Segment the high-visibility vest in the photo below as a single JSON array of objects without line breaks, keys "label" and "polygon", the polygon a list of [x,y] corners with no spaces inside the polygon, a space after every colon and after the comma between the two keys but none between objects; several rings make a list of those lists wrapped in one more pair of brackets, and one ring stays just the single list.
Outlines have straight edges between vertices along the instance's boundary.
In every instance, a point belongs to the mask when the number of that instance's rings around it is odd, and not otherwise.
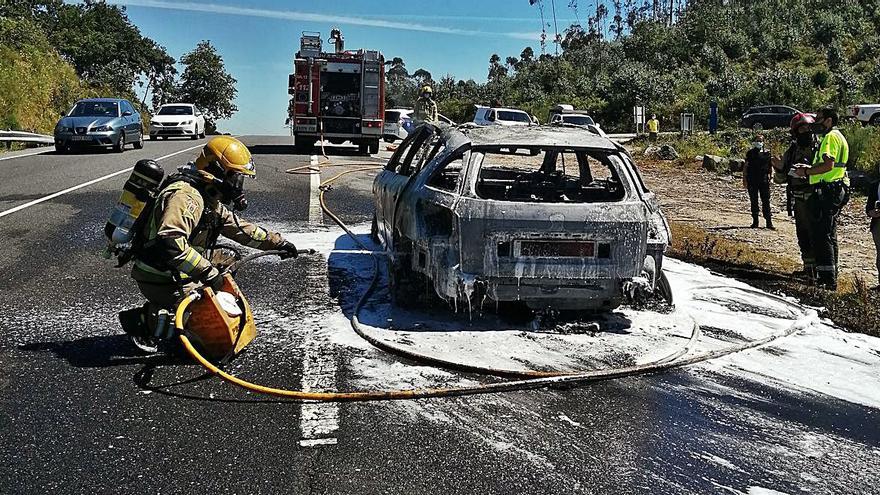
[{"label": "high-visibility vest", "polygon": [[829,183],[834,182],[845,181],[847,177],[846,172],[846,166],[848,161],[849,147],[847,141],[840,131],[836,129],[832,129],[823,137],[819,149],[814,156],[813,165],[824,163],[826,155],[834,158],[834,165],[832,169],[826,173],[813,175],[809,175],[809,181],[811,185],[817,184],[821,182]]},{"label": "high-visibility vest", "polygon": [[651,119],[647,122],[648,130],[649,132],[653,133],[657,133],[659,130],[659,121],[656,119]]}]

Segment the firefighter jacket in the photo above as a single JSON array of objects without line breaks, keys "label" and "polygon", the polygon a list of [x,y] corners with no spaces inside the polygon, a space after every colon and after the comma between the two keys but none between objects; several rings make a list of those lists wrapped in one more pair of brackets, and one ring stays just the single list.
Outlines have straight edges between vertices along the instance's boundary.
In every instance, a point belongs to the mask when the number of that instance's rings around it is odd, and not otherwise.
[{"label": "firefighter jacket", "polygon": [[278,248],[284,241],[281,235],[267,230],[234,216],[226,206],[211,198],[204,198],[201,192],[187,181],[181,180],[172,183],[160,192],[142,233],[144,241],[136,251],[132,277],[137,281],[151,283],[170,283],[177,279],[192,279],[199,280],[208,274],[212,267],[206,252],[212,248],[220,235],[252,248],[266,250]]},{"label": "firefighter jacket", "polygon": [[429,98],[420,97],[416,102],[414,113],[414,120],[421,122],[434,122],[438,120],[438,110],[436,102]]}]

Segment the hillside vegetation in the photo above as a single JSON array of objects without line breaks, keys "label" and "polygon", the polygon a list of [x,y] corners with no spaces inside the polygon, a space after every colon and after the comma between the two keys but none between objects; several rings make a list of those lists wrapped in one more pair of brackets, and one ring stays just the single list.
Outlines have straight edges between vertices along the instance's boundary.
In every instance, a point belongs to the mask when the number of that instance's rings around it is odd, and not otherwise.
[{"label": "hillside vegetation", "polygon": [[168,101],[187,101],[198,105],[205,114],[211,129],[216,120],[230,117],[237,109],[234,104],[236,80],[226,72],[221,56],[209,42],[203,41],[181,58],[181,65],[186,66],[179,80],[176,60],[158,43],[142,34],[127,16],[125,8],[96,0],[88,0],[73,4],[57,0],[0,0],[0,127],[51,134],[60,114],[67,111],[77,99],[97,96],[129,99],[139,110],[146,126],[149,121],[148,95],[153,109]]},{"label": "hillside vegetation", "polygon": [[[638,102],[657,114],[668,129],[676,126],[680,112],[695,113],[698,126],[704,127],[711,100],[718,101],[722,127],[735,127],[742,113],[750,106],[764,104],[787,104],[806,111],[828,104],[842,106],[869,101],[880,102],[880,0],[615,0],[608,2],[568,2],[567,6],[586,22],[569,26],[558,37],[558,56],[552,38],[538,52],[530,46],[507,58],[494,54],[490,57],[486,83],[460,80],[449,74],[436,80],[424,69],[409,75],[400,58],[389,61],[389,97],[396,104],[411,104],[411,93],[398,89],[424,82],[433,83],[441,112],[456,121],[471,120],[474,103],[498,102],[524,109],[544,120],[550,107],[558,103],[570,103],[593,114],[607,130],[632,130],[632,107]],[[530,0],[547,19],[551,2]],[[544,22],[545,34],[552,29]],[[554,2],[559,9],[566,2]]]}]

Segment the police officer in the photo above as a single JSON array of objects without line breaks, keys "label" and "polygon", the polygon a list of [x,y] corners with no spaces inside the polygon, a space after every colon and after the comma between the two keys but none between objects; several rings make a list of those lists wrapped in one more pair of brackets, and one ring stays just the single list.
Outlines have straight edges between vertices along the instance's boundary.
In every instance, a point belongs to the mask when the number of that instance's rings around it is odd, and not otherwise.
[{"label": "police officer", "polygon": [[424,122],[436,122],[438,119],[438,110],[436,102],[432,98],[432,88],[426,85],[421,88],[420,93],[415,105],[414,114],[414,120],[419,123]]},{"label": "police officer", "polygon": [[817,282],[820,287],[831,290],[836,290],[838,272],[837,220],[840,211],[848,199],[848,181],[846,170],[849,152],[848,143],[840,131],[835,128],[839,118],[837,112],[831,108],[822,108],[817,113],[816,122],[812,127],[814,132],[822,138],[811,167],[801,167],[796,169],[796,176],[808,179],[813,191],[808,203],[811,222],[810,227],[816,261]]},{"label": "police officer", "polygon": [[141,233],[142,244],[134,247],[135,262],[131,274],[148,303],[144,307],[123,311],[119,316],[123,329],[141,349],[156,352],[156,339],[171,338],[173,330],[172,313],[177,302],[194,288],[205,285],[217,290],[222,286],[223,278],[219,269],[211,261],[212,252],[220,235],[253,248],[286,251],[282,258],[298,256],[296,247],[281,236],[238,218],[233,210],[244,210],[247,205],[243,189],[244,178],[255,176],[255,168],[249,151],[238,139],[219,135],[206,144],[197,160],[170,177],[157,199]]},{"label": "police officer", "polygon": [[787,210],[789,215],[794,217],[797,240],[803,264],[803,270],[792,275],[805,277],[811,282],[815,282],[815,256],[813,248],[813,241],[810,231],[811,218],[809,208],[809,200],[813,190],[808,179],[797,176],[795,171],[799,167],[809,167],[812,162],[816,152],[816,140],[811,128],[815,121],[811,114],[799,113],[792,118],[790,125],[792,140],[789,147],[780,158],[774,157],[772,163],[775,171],[774,176],[774,182],[781,184],[786,184]]}]

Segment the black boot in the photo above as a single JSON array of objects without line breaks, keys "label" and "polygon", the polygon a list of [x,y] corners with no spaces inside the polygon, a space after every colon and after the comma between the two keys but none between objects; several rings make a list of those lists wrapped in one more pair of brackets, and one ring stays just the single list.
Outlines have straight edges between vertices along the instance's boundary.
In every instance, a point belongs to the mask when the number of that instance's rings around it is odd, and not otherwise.
[{"label": "black boot", "polygon": [[118,315],[120,323],[124,331],[130,338],[133,344],[141,350],[147,353],[154,353],[158,352],[158,348],[156,340],[152,336],[146,321],[147,317],[147,306],[122,311]]},{"label": "black boot", "polygon": [[766,228],[770,230],[776,230],[774,226],[770,217],[767,217],[766,220]]},{"label": "black boot", "polygon": [[750,227],[751,228],[759,228],[759,221],[757,216],[753,216],[753,221]]}]

